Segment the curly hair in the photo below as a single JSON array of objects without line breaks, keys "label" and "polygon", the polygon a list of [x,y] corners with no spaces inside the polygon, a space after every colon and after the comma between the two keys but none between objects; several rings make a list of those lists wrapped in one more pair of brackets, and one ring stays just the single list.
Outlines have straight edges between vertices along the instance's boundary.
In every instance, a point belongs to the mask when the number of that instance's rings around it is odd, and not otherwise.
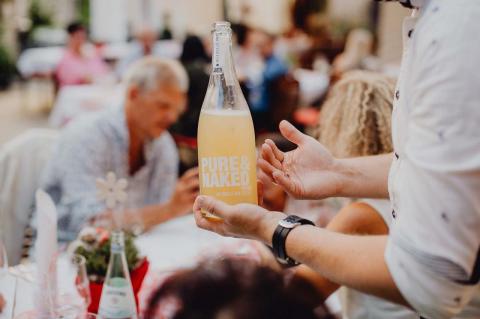
[{"label": "curly hair", "polygon": [[320,120],[315,134],[317,139],[329,149],[334,156],[342,158],[360,156],[373,155],[391,152],[393,148],[391,136],[391,117],[395,83],[393,79],[381,74],[364,71],[352,71],[347,73],[332,87],[322,108]]}]

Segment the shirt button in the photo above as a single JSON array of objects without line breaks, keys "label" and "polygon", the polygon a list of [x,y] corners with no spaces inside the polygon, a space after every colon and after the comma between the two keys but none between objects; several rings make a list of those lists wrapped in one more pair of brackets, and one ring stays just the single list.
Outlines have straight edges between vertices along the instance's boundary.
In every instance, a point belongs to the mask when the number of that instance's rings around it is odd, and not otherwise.
[{"label": "shirt button", "polygon": [[396,213],[395,210],[392,210],[392,216],[395,220],[396,217]]},{"label": "shirt button", "polygon": [[409,33],[407,34],[409,38],[411,38],[413,34],[414,30],[415,29],[411,29],[407,32]]},{"label": "shirt button", "polygon": [[398,101],[400,96],[399,90],[396,90],[395,95],[395,97]]}]

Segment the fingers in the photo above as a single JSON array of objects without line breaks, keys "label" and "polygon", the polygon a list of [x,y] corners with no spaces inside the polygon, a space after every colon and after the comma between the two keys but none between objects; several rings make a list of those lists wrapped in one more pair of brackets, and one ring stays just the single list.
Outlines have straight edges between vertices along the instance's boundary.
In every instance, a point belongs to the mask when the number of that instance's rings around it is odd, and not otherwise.
[{"label": "fingers", "polygon": [[284,120],[279,124],[279,128],[282,135],[290,141],[295,144],[299,145],[303,143],[306,137],[306,136],[293,126],[292,124],[285,120]]},{"label": "fingers", "polygon": [[283,162],[284,158],[284,153],[279,149],[278,148],[275,143],[271,140],[270,139],[266,139],[265,142],[268,146],[269,145],[273,152],[275,156],[278,160],[279,162]]},{"label": "fingers", "polygon": [[[278,169],[280,169],[282,168],[282,164],[280,160],[276,157],[274,151],[270,145],[268,144],[263,144],[262,147],[262,158],[267,161],[271,164]],[[283,153],[281,157],[283,161]],[[275,146],[274,146],[275,148],[277,147]]]},{"label": "fingers", "polygon": [[278,169],[272,165],[267,161],[263,159],[259,159],[257,163],[258,163],[258,165],[264,173],[273,178],[273,172],[279,171],[279,169]]},{"label": "fingers", "polygon": [[202,211],[210,213],[219,217],[223,218],[227,217],[229,212],[230,212],[231,206],[221,201],[217,200],[212,197],[208,196],[198,196],[193,206],[193,210],[195,214],[200,213],[202,216]]},{"label": "fingers", "polygon": [[257,180],[257,202],[260,207],[263,203],[264,185],[264,184],[261,180]]},{"label": "fingers", "polygon": [[182,180],[186,180],[198,177],[199,171],[198,167],[195,167],[188,170],[182,175],[180,179]]},{"label": "fingers", "polygon": [[198,178],[190,180],[189,181],[184,183],[185,185],[185,186],[184,190],[188,192],[194,191],[198,191],[200,183]]},{"label": "fingers", "polygon": [[257,161],[257,165],[259,168],[257,171],[257,178],[263,185],[268,184],[273,182],[271,175],[269,175],[260,167],[260,163],[258,159]]}]

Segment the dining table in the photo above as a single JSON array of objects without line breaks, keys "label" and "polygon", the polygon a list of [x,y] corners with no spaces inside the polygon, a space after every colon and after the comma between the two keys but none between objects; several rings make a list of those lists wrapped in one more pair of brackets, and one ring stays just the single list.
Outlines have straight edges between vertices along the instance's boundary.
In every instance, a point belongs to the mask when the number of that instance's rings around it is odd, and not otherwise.
[{"label": "dining table", "polygon": [[[201,259],[210,258],[220,258],[226,254],[240,256],[252,254],[252,246],[249,240],[226,237],[200,229],[196,225],[193,215],[189,214],[159,225],[137,237],[135,241],[140,253],[148,259],[150,265],[139,293],[139,305],[140,313],[147,305],[149,296],[167,275],[182,268],[194,267]],[[35,284],[35,262],[16,266],[10,268],[9,274],[0,277],[0,292],[6,300],[6,307],[0,315],[0,319],[12,319],[34,308]],[[57,279],[60,287],[65,279],[63,268],[66,253],[59,253]],[[340,308],[337,295],[334,295],[326,301],[331,311],[338,312]]]}]

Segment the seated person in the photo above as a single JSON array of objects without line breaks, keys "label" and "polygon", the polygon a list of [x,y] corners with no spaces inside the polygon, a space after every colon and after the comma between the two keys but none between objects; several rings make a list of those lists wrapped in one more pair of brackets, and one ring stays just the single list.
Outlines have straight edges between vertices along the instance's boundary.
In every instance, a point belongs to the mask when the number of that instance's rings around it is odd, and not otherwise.
[{"label": "seated person", "polygon": [[87,35],[85,27],[79,23],[72,23],[67,28],[68,36],[69,36],[66,50],[61,60],[56,68],[56,78],[60,87],[67,85],[91,84],[97,78],[107,75],[109,71],[108,67],[96,53],[94,50],[86,50],[85,43],[86,45]]},{"label": "seated person", "polygon": [[73,122],[62,132],[43,177],[42,186],[52,197],[57,206],[58,218],[59,240],[68,241],[73,240],[84,223],[100,215],[106,219],[110,217],[105,208],[105,204],[96,199],[96,179],[105,177],[108,172],[114,172],[118,178],[125,178],[128,182],[128,199],[122,217],[125,225],[139,224],[147,228],[191,211],[193,201],[198,192],[198,173],[196,168],[188,171],[177,181],[178,171],[178,153],[174,142],[167,130],[178,118],[185,108],[188,80],[184,68],[177,61],[148,57],[133,65],[126,79],[126,90],[124,103],[95,114],[83,117]]},{"label": "seated person", "polygon": [[315,297],[314,288],[306,281],[300,278],[293,280],[286,280],[285,274],[274,270],[269,267],[257,265],[254,261],[243,259],[228,258],[205,261],[194,268],[179,271],[166,279],[150,298],[149,303],[144,314],[144,318],[197,319],[264,319],[268,318],[285,319],[333,319],[324,306]]},{"label": "seated person", "polygon": [[126,56],[121,59],[118,63],[116,69],[116,73],[119,78],[123,77],[125,73],[132,64],[137,61],[144,57],[151,55],[155,55],[154,51],[156,42],[157,34],[154,30],[148,27],[143,27],[136,32],[135,36],[135,40]]}]

